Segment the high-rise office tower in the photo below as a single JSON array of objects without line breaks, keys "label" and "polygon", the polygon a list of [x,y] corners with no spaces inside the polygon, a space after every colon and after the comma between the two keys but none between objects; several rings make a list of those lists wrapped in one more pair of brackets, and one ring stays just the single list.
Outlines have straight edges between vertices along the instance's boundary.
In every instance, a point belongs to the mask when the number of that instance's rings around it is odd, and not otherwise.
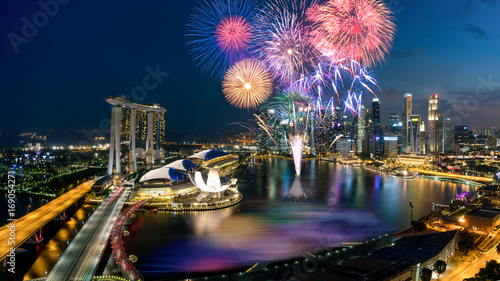
[{"label": "high-rise office tower", "polygon": [[394,112],[390,112],[388,115],[388,122],[389,126],[393,126],[394,124],[398,124],[400,122],[399,115],[398,113]]},{"label": "high-rise office tower", "polygon": [[420,115],[411,115],[409,118],[408,126],[410,134],[409,137],[410,142],[407,151],[407,153],[421,154],[421,143],[420,145],[421,137],[421,130],[420,132],[421,127],[420,124],[421,120]]},{"label": "high-rise office tower", "polygon": [[469,145],[471,144],[473,140],[472,131],[468,130],[468,126],[455,126],[454,129],[454,142],[456,146],[457,144],[464,145]]},{"label": "high-rise office tower", "polygon": [[444,153],[443,139],[444,137],[444,118],[442,114],[438,114],[438,118],[436,122],[435,135],[436,133],[435,143],[436,141],[436,149],[435,153]]},{"label": "high-rise office tower", "polygon": [[426,154],[427,150],[427,145],[428,133],[425,129],[425,122],[421,121],[420,124],[420,154]]},{"label": "high-rise office tower", "polygon": [[373,98],[372,103],[372,122],[376,125],[380,125],[380,102],[378,98]]},{"label": "high-rise office tower", "polygon": [[364,145],[363,145],[365,141],[367,128],[367,120],[368,110],[362,106],[361,105],[361,109],[359,115],[357,119],[357,134],[356,139],[357,153],[362,153],[364,149],[365,151],[366,149],[366,144],[364,148]]},{"label": "high-rise office tower", "polygon": [[379,157],[383,156],[384,151],[383,150],[383,133],[381,127],[380,106],[380,102],[378,98],[374,98],[372,101],[371,123],[372,129],[372,138],[371,136],[372,144],[372,148],[370,152],[374,154],[375,156]]},{"label": "high-rise office tower", "polygon": [[443,145],[444,151],[445,153],[452,152],[452,141],[453,137],[452,132],[451,122],[450,118],[446,118],[445,122],[444,120],[443,139]]},{"label": "high-rise office tower", "polygon": [[428,119],[428,129],[429,151],[431,153],[439,153],[439,149],[438,149],[440,141],[437,135],[437,124],[439,112],[438,105],[438,94],[434,94],[430,96],[429,100]]},{"label": "high-rise office tower", "polygon": [[392,112],[388,114],[388,124],[387,128],[390,134],[393,135],[399,135],[401,132],[402,127],[401,129],[402,124],[400,121],[399,114],[395,112]]},{"label": "high-rise office tower", "polygon": [[402,152],[405,153],[409,153],[409,151],[407,151],[409,147],[410,139],[410,132],[409,127],[410,117],[413,113],[412,106],[412,95],[411,93],[407,93],[406,95],[405,93],[405,108],[401,116],[403,120],[402,119],[403,126],[402,131]]}]

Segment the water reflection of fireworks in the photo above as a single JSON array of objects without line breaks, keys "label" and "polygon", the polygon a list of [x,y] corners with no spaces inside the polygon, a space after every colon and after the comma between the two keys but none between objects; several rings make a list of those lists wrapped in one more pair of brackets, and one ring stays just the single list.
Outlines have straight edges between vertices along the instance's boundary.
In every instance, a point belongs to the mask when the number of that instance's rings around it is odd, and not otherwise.
[{"label": "water reflection of fireworks", "polygon": [[298,201],[301,199],[307,199],[306,189],[303,186],[300,180],[300,177],[296,176],[292,185],[291,188],[286,189],[285,192],[284,197]]}]

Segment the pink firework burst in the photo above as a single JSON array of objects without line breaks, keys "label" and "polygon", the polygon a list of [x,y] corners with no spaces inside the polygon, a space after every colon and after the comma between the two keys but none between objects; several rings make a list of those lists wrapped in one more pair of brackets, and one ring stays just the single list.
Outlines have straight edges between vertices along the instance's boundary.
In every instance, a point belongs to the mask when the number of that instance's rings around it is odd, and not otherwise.
[{"label": "pink firework burst", "polygon": [[330,0],[322,5],[315,4],[307,10],[308,19],[313,22],[312,43],[325,54],[330,53],[339,53],[343,56],[350,59],[360,60],[365,66],[372,66],[383,62],[391,47],[395,32],[395,25],[392,21],[392,13],[384,3],[378,0]]},{"label": "pink firework burst", "polygon": [[224,17],[217,26],[215,33],[216,40],[219,47],[222,51],[230,53],[237,52],[242,50],[247,49],[253,37],[250,23],[242,17],[238,15]]}]

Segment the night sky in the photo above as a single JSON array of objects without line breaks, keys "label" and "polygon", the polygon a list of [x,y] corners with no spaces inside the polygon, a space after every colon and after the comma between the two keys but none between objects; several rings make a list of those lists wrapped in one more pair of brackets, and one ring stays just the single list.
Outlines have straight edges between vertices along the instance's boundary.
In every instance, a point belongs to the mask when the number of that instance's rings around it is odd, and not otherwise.
[{"label": "night sky", "polygon": [[[71,1],[59,6],[59,10],[24,43],[19,44],[17,55],[9,40],[10,31],[22,37],[23,16],[33,23],[33,15],[42,10],[37,1],[1,0],[0,5],[0,45],[2,109],[0,131],[98,129],[101,121],[110,116],[110,105],[105,102],[106,97],[123,95],[136,102],[160,104],[166,108],[167,132],[224,132],[240,129],[231,122],[248,120],[254,111],[240,110],[228,104],[221,93],[220,81],[197,68],[188,52],[186,33],[188,18],[196,5],[195,1],[152,0],[140,1]],[[443,1],[421,0],[391,0],[389,5],[395,13],[397,29],[391,60],[375,71],[382,91],[377,93],[380,98],[383,122],[391,111],[399,112],[403,111],[403,94],[409,92],[414,94],[415,112],[427,119],[427,101],[430,94],[440,94],[440,111],[453,120],[456,125],[466,124],[475,127],[500,126],[498,110],[500,103],[500,1],[490,0]],[[140,100],[130,96],[133,88],[141,84],[149,65],[153,70],[158,66],[161,72],[169,73],[156,88],[148,92],[145,98]]]}]

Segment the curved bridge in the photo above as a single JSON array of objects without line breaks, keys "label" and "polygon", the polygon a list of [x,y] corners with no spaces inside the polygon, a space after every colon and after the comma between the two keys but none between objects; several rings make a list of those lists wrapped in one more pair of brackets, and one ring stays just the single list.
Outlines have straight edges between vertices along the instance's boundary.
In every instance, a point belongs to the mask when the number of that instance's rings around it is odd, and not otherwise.
[{"label": "curved bridge", "polygon": [[432,179],[436,179],[436,180],[452,182],[465,184],[468,185],[478,186],[482,186],[486,185],[486,183],[482,183],[470,180],[459,179],[455,178],[448,177],[438,176],[425,175],[425,178]]},{"label": "curved bridge", "polygon": [[461,180],[465,182],[473,182],[479,184],[485,185],[490,183],[493,181],[493,177],[484,177],[474,176],[460,175],[441,172],[425,170],[423,169],[412,168],[410,171],[415,172],[417,172],[421,174],[432,176],[434,176],[438,178],[446,178],[458,180]]}]

